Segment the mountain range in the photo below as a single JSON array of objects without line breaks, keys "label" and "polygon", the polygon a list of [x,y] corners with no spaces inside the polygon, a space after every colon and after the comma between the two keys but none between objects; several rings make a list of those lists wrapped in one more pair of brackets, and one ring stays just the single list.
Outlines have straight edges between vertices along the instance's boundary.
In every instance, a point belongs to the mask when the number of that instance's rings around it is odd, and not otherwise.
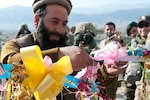
[{"label": "mountain range", "polygon": [[[127,24],[131,22],[132,21],[138,21],[139,17],[143,15],[147,15],[150,14],[149,7],[144,7],[146,8],[140,8],[124,9],[111,11],[103,12],[105,11],[99,12],[97,10],[101,8],[95,8],[97,12],[96,13],[92,13],[92,12],[94,8],[93,7],[90,12],[90,9],[73,9],[73,13],[72,11],[69,17],[69,21],[68,25],[70,26],[74,26],[81,22],[89,22],[93,23],[96,27],[103,27],[106,22],[111,21],[115,23],[118,28],[125,28]],[[19,6],[18,5],[14,6],[5,8],[1,8],[0,11],[0,32],[7,32],[5,33],[13,32],[17,32],[18,28],[18,26],[22,23],[24,23],[28,24],[30,30],[33,31],[34,31],[33,18],[33,14],[32,9],[31,7]],[[85,12],[87,13],[82,13]]]}]

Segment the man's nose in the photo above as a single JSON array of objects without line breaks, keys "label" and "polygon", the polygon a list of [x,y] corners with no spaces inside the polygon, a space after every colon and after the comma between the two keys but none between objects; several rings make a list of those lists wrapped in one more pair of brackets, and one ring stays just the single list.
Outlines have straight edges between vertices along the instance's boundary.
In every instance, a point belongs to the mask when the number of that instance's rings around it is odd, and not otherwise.
[{"label": "man's nose", "polygon": [[64,33],[63,32],[64,29],[62,25],[58,25],[56,28],[56,31],[60,33]]}]

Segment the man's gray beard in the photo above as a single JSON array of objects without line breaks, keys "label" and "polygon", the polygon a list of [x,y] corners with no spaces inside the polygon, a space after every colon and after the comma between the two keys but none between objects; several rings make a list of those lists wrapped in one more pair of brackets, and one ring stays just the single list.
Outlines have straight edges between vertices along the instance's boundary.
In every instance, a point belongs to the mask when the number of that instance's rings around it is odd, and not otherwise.
[{"label": "man's gray beard", "polygon": [[[53,48],[57,47],[61,47],[66,46],[66,42],[67,38],[66,33],[64,36],[57,32],[49,32],[48,30],[44,25],[43,20],[41,20],[39,26],[37,30],[36,37],[41,49],[44,50]],[[58,41],[53,40],[49,40],[49,35],[51,35],[51,34],[55,35],[55,34],[59,36],[60,38],[60,40]]]}]

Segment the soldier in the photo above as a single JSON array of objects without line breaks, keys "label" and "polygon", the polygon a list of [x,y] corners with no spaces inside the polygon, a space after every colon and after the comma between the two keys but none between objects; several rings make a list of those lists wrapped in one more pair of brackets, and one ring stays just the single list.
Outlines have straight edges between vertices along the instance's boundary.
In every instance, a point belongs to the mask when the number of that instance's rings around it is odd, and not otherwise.
[{"label": "soldier", "polygon": [[[104,48],[105,45],[113,41],[116,41],[120,46],[120,48],[123,44],[123,39],[121,38],[121,34],[120,33],[116,31],[116,27],[114,23],[113,22],[109,22],[105,24],[104,30],[104,34],[106,35],[105,39],[104,39],[100,42],[98,46],[99,46],[100,49]],[[115,100],[116,98],[116,93],[118,85],[118,77],[115,77],[110,83],[108,87],[107,86],[108,92],[108,96],[109,96],[111,100]],[[122,75],[121,73],[120,76]]]},{"label": "soldier", "polygon": [[[141,70],[139,65],[137,64],[139,63],[130,63],[127,68],[125,72],[125,76],[124,77],[126,85],[126,90],[125,92],[127,100],[134,100],[134,96],[136,87],[136,81],[139,81],[141,77]],[[135,39],[138,34],[138,24],[136,22],[132,22],[128,24],[126,31],[127,31],[127,35],[131,38],[131,40],[128,44],[127,46],[131,49],[136,49],[131,46],[131,45]]]},{"label": "soldier", "polygon": [[79,23],[76,27],[75,33],[74,44],[76,46],[85,47],[89,50],[89,54],[93,48],[94,51],[97,47],[97,45],[94,37],[96,33],[96,31],[92,23],[86,22],[83,22]]},{"label": "soldier", "polygon": [[[144,49],[149,49],[149,40],[150,38],[148,38],[150,31],[150,16],[146,16],[148,15],[144,16],[141,16],[138,23],[138,33],[137,37],[136,37],[134,42],[130,44],[135,44],[133,45],[136,49],[136,47]],[[147,90],[147,92],[150,92],[149,89],[149,83],[147,83],[147,81],[145,77],[144,71],[143,70],[141,80],[137,82],[136,83],[137,87],[135,91],[135,100],[145,100],[148,96],[146,92],[143,92],[143,91]],[[142,66],[144,67],[144,65],[142,62]],[[146,69],[147,72],[149,69]],[[147,88],[146,87],[148,87],[148,91]]]},{"label": "soldier", "polygon": [[18,33],[16,37],[17,38],[21,37],[27,34],[31,34],[31,32],[28,28],[27,24],[22,24],[19,26],[19,30]]}]

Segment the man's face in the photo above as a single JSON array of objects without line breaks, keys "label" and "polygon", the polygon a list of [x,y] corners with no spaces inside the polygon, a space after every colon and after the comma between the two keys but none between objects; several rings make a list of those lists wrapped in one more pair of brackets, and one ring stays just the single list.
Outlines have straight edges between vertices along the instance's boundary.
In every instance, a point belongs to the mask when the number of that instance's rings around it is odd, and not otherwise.
[{"label": "man's face", "polygon": [[104,31],[108,37],[112,36],[113,34],[111,33],[115,33],[115,29],[113,25],[106,25]]},{"label": "man's face", "polygon": [[135,38],[138,33],[138,29],[135,25],[135,27],[132,27],[131,31],[130,29],[130,36],[131,38]]},{"label": "man's face", "polygon": [[143,21],[144,22],[139,23],[138,28],[138,33],[140,34],[141,38],[147,38],[147,35],[150,31],[150,27],[147,22]]},{"label": "man's face", "polygon": [[38,26],[37,31],[38,31],[37,35],[38,41],[39,41],[42,48],[42,49],[46,49],[60,46],[64,46],[65,45],[66,37],[66,27],[68,20],[68,14],[67,10],[63,7],[58,5],[48,5],[46,8],[46,14],[43,19],[44,20],[40,20]]}]

